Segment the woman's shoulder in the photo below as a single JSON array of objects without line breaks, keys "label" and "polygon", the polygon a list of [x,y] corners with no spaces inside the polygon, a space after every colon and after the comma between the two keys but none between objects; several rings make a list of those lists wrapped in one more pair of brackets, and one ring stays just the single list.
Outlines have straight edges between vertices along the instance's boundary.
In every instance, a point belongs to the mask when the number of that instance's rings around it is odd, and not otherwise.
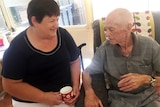
[{"label": "woman's shoulder", "polygon": [[14,49],[18,49],[25,48],[22,46],[26,45],[26,41],[25,43],[26,39],[25,41],[26,35],[26,30],[23,31],[16,36],[14,38],[10,43],[10,46],[9,47]]},{"label": "woman's shoulder", "polygon": [[60,32],[67,32],[67,30],[65,28],[61,27],[59,27],[58,30]]},{"label": "woman's shoulder", "polygon": [[11,42],[23,41],[25,36],[26,36],[26,30],[23,31],[19,33],[19,34],[15,36]]}]

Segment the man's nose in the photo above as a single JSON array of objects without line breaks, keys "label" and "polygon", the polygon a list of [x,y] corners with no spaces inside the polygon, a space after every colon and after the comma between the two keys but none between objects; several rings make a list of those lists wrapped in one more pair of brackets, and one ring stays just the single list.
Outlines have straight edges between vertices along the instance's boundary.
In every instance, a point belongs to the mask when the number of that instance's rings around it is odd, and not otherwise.
[{"label": "man's nose", "polygon": [[105,37],[109,37],[109,32],[108,31],[104,31],[104,33]]}]

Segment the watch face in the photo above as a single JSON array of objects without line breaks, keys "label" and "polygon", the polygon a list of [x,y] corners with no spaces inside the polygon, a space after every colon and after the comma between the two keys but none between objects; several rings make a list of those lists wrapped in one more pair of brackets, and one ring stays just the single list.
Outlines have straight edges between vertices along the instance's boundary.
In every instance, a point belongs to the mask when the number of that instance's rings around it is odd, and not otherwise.
[{"label": "watch face", "polygon": [[156,86],[156,80],[153,76],[151,80],[151,85],[154,86]]}]

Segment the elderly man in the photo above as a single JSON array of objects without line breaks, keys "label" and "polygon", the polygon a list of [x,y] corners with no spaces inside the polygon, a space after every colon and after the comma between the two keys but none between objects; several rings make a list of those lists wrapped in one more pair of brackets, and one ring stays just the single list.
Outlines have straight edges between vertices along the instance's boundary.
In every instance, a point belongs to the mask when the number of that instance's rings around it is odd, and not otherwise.
[{"label": "elderly man", "polygon": [[[91,75],[95,75],[97,74],[104,73],[108,76],[106,76],[107,83],[110,87],[108,90],[108,106],[111,107],[160,107],[160,98],[157,93],[156,88],[158,86],[160,86],[160,45],[154,40],[148,37],[144,36],[137,35],[132,32],[133,21],[131,11],[130,13],[127,9],[119,8],[114,10],[106,17],[105,30],[105,35],[107,39],[97,50],[91,64],[87,67],[83,73],[83,82],[85,93],[85,98],[84,103],[85,107],[103,107],[102,101],[97,97],[91,84],[92,80]],[[99,88],[101,87],[96,87]]]}]

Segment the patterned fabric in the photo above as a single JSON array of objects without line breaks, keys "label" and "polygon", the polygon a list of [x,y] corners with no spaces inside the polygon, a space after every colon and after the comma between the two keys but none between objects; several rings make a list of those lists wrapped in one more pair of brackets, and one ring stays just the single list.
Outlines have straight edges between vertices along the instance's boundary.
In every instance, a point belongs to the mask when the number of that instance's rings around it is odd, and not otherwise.
[{"label": "patterned fabric", "polygon": [[154,37],[154,35],[152,33],[151,21],[150,18],[151,20],[150,11],[146,11],[144,12],[133,12],[134,24],[132,31],[139,35],[147,36]]}]

